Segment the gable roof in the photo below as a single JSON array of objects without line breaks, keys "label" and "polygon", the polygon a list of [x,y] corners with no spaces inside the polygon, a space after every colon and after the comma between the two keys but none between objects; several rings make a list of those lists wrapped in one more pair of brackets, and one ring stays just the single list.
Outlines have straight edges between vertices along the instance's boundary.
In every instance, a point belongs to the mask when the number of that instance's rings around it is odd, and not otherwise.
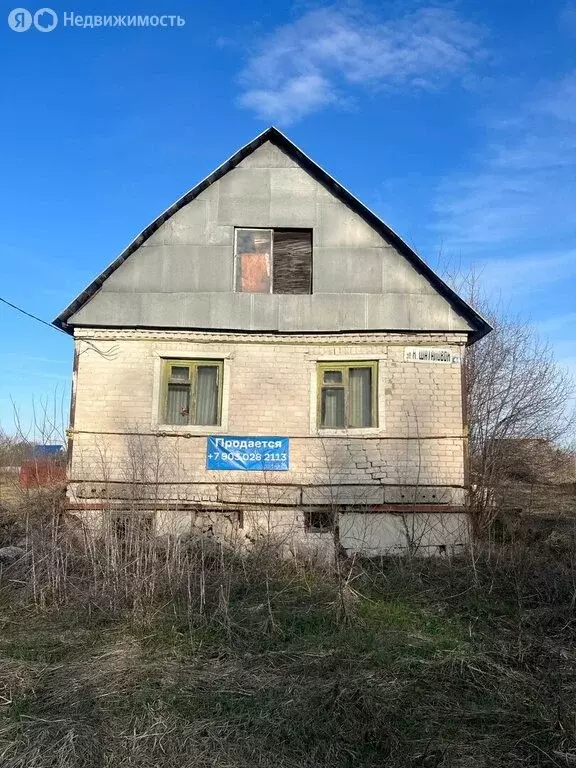
[{"label": "gable roof", "polygon": [[283,151],[317,181],[329,189],[333,195],[363,219],[408,260],[474,329],[469,338],[470,343],[477,341],[492,330],[491,326],[435,273],[395,231],[316,163],[278,129],[273,126],[267,129],[241,148],[222,164],[163,212],[139,234],[115,260],[95,278],[53,322],[55,326],[69,333],[73,332],[67,321],[98,292],[105,280],[116,270],[161,226],[177,212],[235,167],[266,142],[270,142]]}]

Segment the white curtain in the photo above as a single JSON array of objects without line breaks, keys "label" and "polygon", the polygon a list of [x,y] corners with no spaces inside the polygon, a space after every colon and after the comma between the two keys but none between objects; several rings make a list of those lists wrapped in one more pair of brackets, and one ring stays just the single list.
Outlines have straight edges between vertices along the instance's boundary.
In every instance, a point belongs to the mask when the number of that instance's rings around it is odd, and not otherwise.
[{"label": "white curtain", "polygon": [[344,388],[323,388],[322,393],[322,426],[330,428],[343,428],[345,424]]},{"label": "white curtain", "polygon": [[372,423],[372,403],[371,382],[372,372],[370,368],[350,368],[349,373],[349,427],[369,427]]},{"label": "white curtain", "polygon": [[218,397],[218,369],[214,366],[199,366],[197,371],[196,412],[196,424],[203,425],[217,425]]},{"label": "white curtain", "polygon": [[168,388],[166,424],[189,424],[190,386],[185,384],[169,384]]}]

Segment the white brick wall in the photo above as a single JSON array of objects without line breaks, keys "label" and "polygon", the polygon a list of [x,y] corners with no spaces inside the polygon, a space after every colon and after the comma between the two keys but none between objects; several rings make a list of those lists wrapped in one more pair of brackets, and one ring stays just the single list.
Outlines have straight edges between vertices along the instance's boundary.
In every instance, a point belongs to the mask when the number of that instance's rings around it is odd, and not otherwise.
[{"label": "white brick wall", "polygon": [[[131,483],[134,479],[162,485],[160,496],[193,500],[224,501],[218,485],[232,488],[239,483],[302,486],[346,486],[347,501],[354,493],[349,486],[373,485],[369,500],[394,501],[393,486],[463,486],[464,478],[460,364],[404,363],[404,346],[446,346],[461,357],[465,334],[357,334],[292,336],[152,331],[110,331],[77,329],[78,364],[71,472],[72,482],[86,482],[82,495],[96,497],[102,495],[98,480]],[[280,435],[290,437],[291,463],[288,472],[210,472],[205,469],[206,434],[218,432],[218,428],[170,427],[158,425],[160,358],[219,358],[225,360],[223,433],[242,435]],[[315,389],[317,360],[363,359],[379,361],[379,428],[319,436],[315,424]],[[99,355],[82,340],[88,339],[106,355]],[[452,492],[447,491],[443,501],[455,501]]]}]

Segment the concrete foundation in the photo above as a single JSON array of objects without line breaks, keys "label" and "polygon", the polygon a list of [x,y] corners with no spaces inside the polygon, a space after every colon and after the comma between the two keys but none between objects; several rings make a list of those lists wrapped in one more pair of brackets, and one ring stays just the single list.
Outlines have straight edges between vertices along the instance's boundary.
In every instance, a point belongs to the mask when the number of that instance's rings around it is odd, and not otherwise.
[{"label": "concrete foundation", "polygon": [[469,541],[468,516],[463,512],[430,511],[422,512],[405,511],[385,512],[334,512],[333,517],[337,530],[315,530],[310,524],[317,508],[264,508],[188,509],[169,508],[156,511],[144,508],[132,509],[116,505],[108,506],[101,502],[83,509],[76,508],[74,513],[91,534],[98,536],[104,534],[110,522],[119,516],[129,516],[134,523],[144,519],[149,520],[147,530],[159,537],[191,538],[227,549],[248,552],[256,547],[268,545],[286,557],[302,555],[325,559],[334,556],[337,546],[339,554],[373,557],[410,552],[420,556],[438,556],[463,552]]}]

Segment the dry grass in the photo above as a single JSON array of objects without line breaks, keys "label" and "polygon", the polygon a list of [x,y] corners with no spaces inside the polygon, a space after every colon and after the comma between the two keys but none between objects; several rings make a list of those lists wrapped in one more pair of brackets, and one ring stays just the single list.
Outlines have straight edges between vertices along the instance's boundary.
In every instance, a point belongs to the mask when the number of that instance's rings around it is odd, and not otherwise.
[{"label": "dry grass", "polygon": [[576,638],[573,631],[576,573],[572,542],[557,547],[495,549],[466,561],[388,561],[343,565],[341,574],[308,564],[279,562],[271,544],[243,559],[189,545],[135,541],[126,549],[110,539],[88,548],[66,532],[64,524],[48,515],[27,528],[32,554],[0,575],[0,764],[4,768],[194,767],[199,766],[284,768],[334,766],[475,768],[576,765]]},{"label": "dry grass", "polygon": [[22,495],[19,482],[19,477],[17,476],[7,474],[0,471],[0,505],[8,506],[12,507],[18,503]]}]

